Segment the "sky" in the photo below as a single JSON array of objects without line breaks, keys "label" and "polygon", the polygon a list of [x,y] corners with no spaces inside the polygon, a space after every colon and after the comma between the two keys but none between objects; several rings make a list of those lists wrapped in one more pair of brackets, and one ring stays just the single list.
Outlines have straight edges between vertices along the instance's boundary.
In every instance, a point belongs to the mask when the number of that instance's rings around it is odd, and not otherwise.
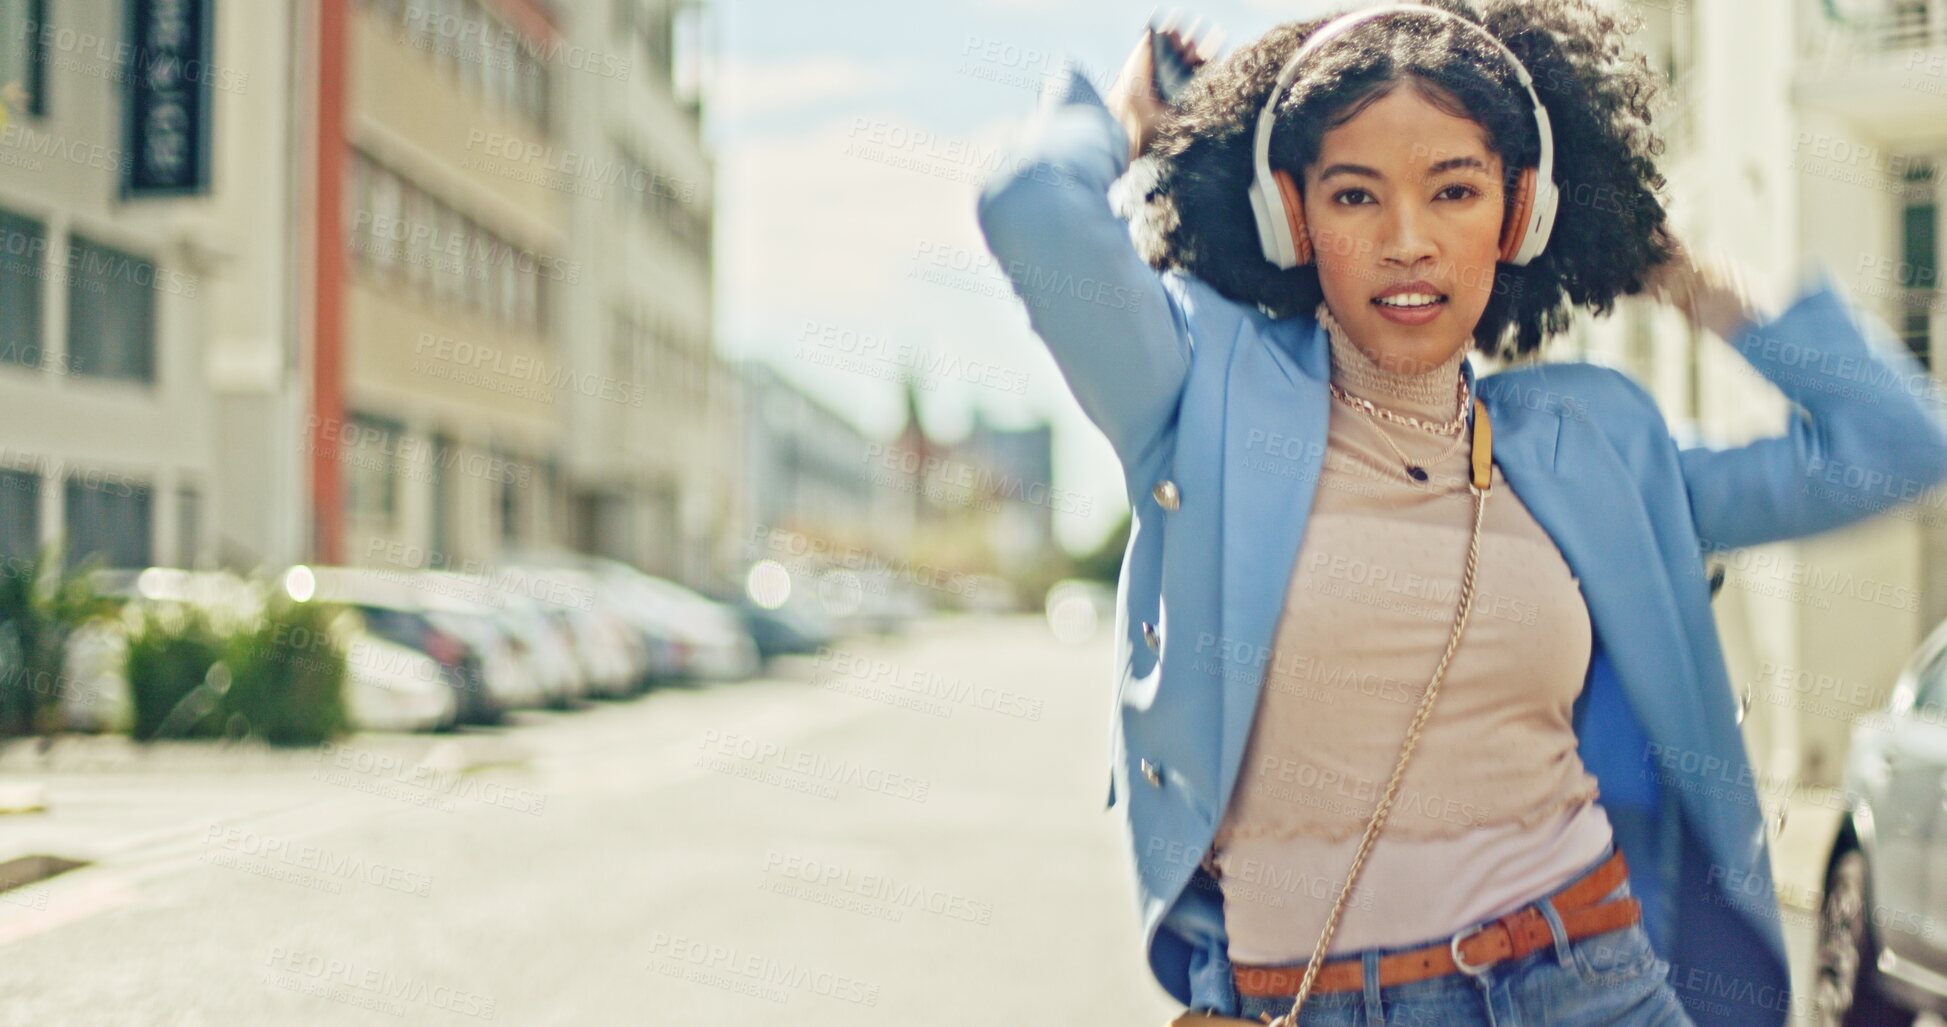
[{"label": "sky", "polygon": [[[948,4],[876,1],[709,0],[706,138],[718,159],[716,309],[719,345],[726,358],[763,360],[846,416],[871,438],[889,438],[904,421],[903,375],[917,370],[923,426],[938,439],[961,438],[978,407],[988,422],[1015,428],[1049,420],[1054,425],[1055,487],[1082,499],[1054,516],[1057,539],[1073,552],[1100,544],[1127,509],[1118,465],[1106,440],[1081,414],[1045,349],[1029,328],[1024,307],[993,268],[973,214],[978,190],[1034,107],[1041,84],[1072,54],[1103,90],[1139,39],[1154,4],[1100,0],[969,0]],[[1225,53],[1281,22],[1312,17],[1339,4],[1230,0],[1181,11],[1222,27]]]}]

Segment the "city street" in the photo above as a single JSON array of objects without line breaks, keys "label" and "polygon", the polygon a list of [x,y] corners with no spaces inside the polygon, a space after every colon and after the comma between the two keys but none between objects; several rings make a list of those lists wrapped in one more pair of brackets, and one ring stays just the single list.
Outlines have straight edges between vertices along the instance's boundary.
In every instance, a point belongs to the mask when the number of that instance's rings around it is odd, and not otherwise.
[{"label": "city street", "polygon": [[[0,1025],[437,1024],[795,1024],[1121,1024],[1165,1021],[1176,1009],[1143,971],[1113,815],[1101,809],[1108,653],[1103,628],[1084,646],[1058,643],[1039,619],[925,621],[905,640],[848,642],[825,657],[788,660],[757,681],[676,687],[570,714],[523,714],[513,727],[459,746],[487,765],[460,774],[450,743],[415,763],[411,736],[363,737],[326,753],[252,760],[227,773],[208,758],[178,770],[82,768],[31,776],[48,784],[48,816],[144,825],[139,835],[97,863],[0,896]],[[1810,911],[1786,911],[1795,962],[1810,957]]]},{"label": "city street", "polygon": [[[906,641],[847,643],[826,660],[798,659],[753,682],[662,689],[633,701],[566,714],[526,715],[505,735],[530,753],[526,764],[433,775],[381,767],[382,747],[225,775],[194,769],[181,781],[100,771],[45,775],[51,815],[78,802],[180,799],[186,814],[126,855],[5,895],[0,904],[0,1024],[446,1024],[755,1024],[786,1016],[791,1023],[1162,1023],[1173,1008],[1143,971],[1112,815],[1102,807],[1107,655],[1101,643],[1065,648],[1034,618],[1001,626],[933,622]],[[196,819],[188,796],[223,789],[249,794],[250,815]]]}]

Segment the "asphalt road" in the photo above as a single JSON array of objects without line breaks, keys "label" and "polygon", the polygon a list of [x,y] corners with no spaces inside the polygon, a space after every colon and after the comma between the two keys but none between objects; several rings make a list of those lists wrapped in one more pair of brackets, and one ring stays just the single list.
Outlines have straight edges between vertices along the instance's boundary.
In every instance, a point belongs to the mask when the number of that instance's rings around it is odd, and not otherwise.
[{"label": "asphalt road", "polygon": [[[85,826],[139,825],[108,859],[0,897],[0,1025],[564,1024],[586,1025],[1161,1025],[1179,1010],[1144,969],[1114,813],[1102,810],[1109,706],[1107,642],[1062,645],[1038,618],[926,624],[908,639],[849,643],[821,659],[789,660],[758,681],[670,688],[572,713],[523,714],[511,728],[467,738],[471,758],[505,761],[461,772],[456,764],[406,767],[400,737],[363,739],[324,754],[245,765],[104,769],[47,775],[51,808]],[[1800,971],[1811,952],[1811,915],[1786,911],[1786,934]]]},{"label": "asphalt road", "polygon": [[794,660],[766,680],[673,689],[573,713],[526,716],[504,735],[530,754],[525,764],[440,775],[387,766],[355,747],[287,768],[158,780],[50,782],[51,804],[90,794],[100,804],[235,787],[290,800],[245,814],[184,815],[120,858],[58,876],[0,903],[0,1024],[794,1024],[1161,1024],[1177,1010],[1143,970],[1114,821],[1101,807],[1106,753],[1106,649],[1059,645],[1039,621],[1025,618],[998,631],[941,623],[906,641],[849,644],[825,660]]}]

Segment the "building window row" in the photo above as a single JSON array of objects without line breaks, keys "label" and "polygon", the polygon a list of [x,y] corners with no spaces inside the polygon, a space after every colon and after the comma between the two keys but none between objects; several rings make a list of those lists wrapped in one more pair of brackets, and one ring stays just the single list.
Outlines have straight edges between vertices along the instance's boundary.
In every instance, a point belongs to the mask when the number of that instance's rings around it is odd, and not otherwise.
[{"label": "building window row", "polygon": [[620,170],[614,195],[617,211],[647,220],[672,237],[683,247],[700,256],[708,256],[710,226],[707,214],[698,200],[699,191],[695,183],[659,173],[651,169],[626,146],[615,144],[617,166]]},{"label": "building window row", "polygon": [[616,35],[633,47],[639,44],[653,67],[666,73],[673,66],[674,40],[674,28],[668,7],[662,2],[651,3],[650,9],[645,9],[642,0],[615,0],[614,23]]},{"label": "building window row", "polygon": [[347,238],[354,259],[371,274],[388,283],[401,285],[511,328],[543,335],[548,315],[550,283],[569,277],[567,266],[556,258],[519,245],[470,218],[363,151],[353,151],[351,204]]},{"label": "building window row", "polygon": [[653,327],[627,314],[616,312],[612,316],[611,334],[612,360],[615,377],[643,389],[643,406],[663,409],[706,402],[710,391],[709,369],[701,348],[685,345],[666,318],[659,318]]},{"label": "building window row", "polygon": [[368,7],[387,17],[400,43],[430,54],[443,72],[456,76],[464,88],[492,105],[516,112],[544,130],[550,126],[550,88],[547,62],[535,43],[524,34],[504,24],[478,0],[365,0]]},{"label": "building window row", "polygon": [[[52,370],[64,374],[152,383],[156,375],[156,292],[159,284],[180,284],[176,278],[158,275],[156,265],[140,256],[71,232],[62,264],[51,259],[47,226],[36,219],[0,210],[0,312],[0,365]],[[50,278],[66,287],[68,308],[66,358],[57,361],[43,349],[43,282]]]},{"label": "building window row", "polygon": [[[154,490],[149,482],[121,474],[78,470],[51,475],[62,490],[64,562],[69,569],[98,557],[106,567],[139,568],[153,564]],[[36,557],[41,544],[40,507],[44,474],[34,469],[0,468],[0,557],[24,561]],[[176,560],[190,566],[197,556],[199,492],[192,487],[178,489],[179,531]]]}]

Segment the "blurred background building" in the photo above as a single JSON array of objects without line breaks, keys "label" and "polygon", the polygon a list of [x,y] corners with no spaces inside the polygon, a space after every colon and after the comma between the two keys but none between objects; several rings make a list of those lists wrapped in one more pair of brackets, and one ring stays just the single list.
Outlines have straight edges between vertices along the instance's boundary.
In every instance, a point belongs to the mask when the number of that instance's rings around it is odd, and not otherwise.
[{"label": "blurred background building", "polygon": [[[1642,47],[1671,83],[1674,102],[1663,119],[1673,220],[1694,246],[1720,249],[1752,269],[1787,302],[1809,258],[1822,261],[1861,310],[1883,321],[1931,369],[1931,346],[1941,335],[1939,168],[1947,152],[1947,4],[1922,0],[1797,0],[1786,17],[1753,17],[1752,7],[1729,0],[1649,0],[1626,5],[1645,19]],[[1807,540],[1717,555],[1728,575],[1715,603],[1734,682],[1748,689],[1746,731],[1758,772],[1769,780],[1838,785],[1852,716],[1881,707],[1897,672],[1920,639],[1947,613],[1947,541],[1939,502],[1930,499],[1897,514]],[[1647,303],[1626,300],[1613,320],[1583,323],[1575,339],[1585,356],[1624,367],[1655,392],[1674,432],[1685,441],[1730,445],[1783,431],[1790,407],[1732,348],[1692,332],[1677,315]]]},{"label": "blurred background building", "polygon": [[[23,556],[44,539],[64,534],[74,555],[97,550],[121,565],[197,562],[225,541],[225,514],[269,537],[287,528],[233,509],[225,498],[240,486],[217,443],[242,403],[265,416],[291,384],[280,363],[289,233],[263,229],[280,223],[288,195],[279,176],[288,122],[279,52],[244,46],[215,51],[213,39],[286,38],[284,16],[271,5],[224,5],[220,27],[206,5],[192,4],[177,25],[149,4],[56,5],[36,0],[0,5],[0,76],[7,101],[0,141],[0,407],[14,426],[0,445],[0,551]],[[204,68],[191,81],[162,85],[138,75],[143,65],[115,46],[129,31]],[[212,177],[234,184],[221,194],[208,190]],[[51,31],[50,13],[65,32]]]}]

